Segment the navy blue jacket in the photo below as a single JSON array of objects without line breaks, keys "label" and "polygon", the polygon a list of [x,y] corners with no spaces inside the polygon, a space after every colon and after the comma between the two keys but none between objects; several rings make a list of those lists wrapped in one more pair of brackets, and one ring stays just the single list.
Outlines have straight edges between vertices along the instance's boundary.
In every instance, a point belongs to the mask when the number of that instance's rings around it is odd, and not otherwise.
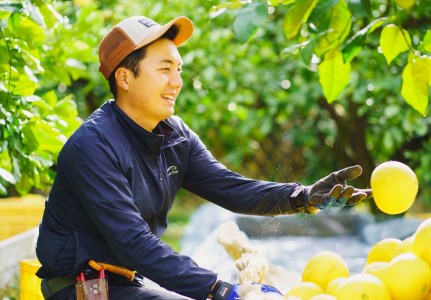
[{"label": "navy blue jacket", "polygon": [[167,289],[195,299],[205,299],[217,277],[215,273],[200,267],[189,257],[179,254],[159,239],[167,227],[167,215],[180,188],[190,191],[233,212],[260,215],[276,215],[296,212],[296,207],[290,203],[290,195],[299,184],[295,183],[287,184],[259,181],[246,178],[229,170],[215,159],[205,147],[197,135],[186,126],[180,118],[172,117],[159,123],[152,133],[145,130],[129,118],[113,101],[109,101],[93,113],[69,139],[64,146],[58,158],[57,175],[47,201],[39,231],[36,252],[42,266],[37,275],[43,278],[58,276],[75,276],[92,259],[122,266],[136,271]]}]

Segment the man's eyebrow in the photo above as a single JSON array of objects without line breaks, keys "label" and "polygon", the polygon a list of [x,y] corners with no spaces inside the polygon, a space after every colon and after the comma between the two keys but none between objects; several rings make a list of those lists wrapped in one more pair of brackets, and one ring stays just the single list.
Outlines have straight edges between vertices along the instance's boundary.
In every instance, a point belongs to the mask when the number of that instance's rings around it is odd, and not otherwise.
[{"label": "man's eyebrow", "polygon": [[[167,59],[163,59],[159,62],[161,63],[165,63],[174,64],[174,65],[176,64],[173,60]],[[181,61],[179,61],[178,65],[182,65],[184,63]]]}]

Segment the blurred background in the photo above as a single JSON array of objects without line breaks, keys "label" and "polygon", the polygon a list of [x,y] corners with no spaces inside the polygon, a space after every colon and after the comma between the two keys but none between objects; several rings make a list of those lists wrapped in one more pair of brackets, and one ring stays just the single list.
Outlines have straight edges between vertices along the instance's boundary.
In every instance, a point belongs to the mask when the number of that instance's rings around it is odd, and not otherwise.
[{"label": "blurred background", "polygon": [[[350,165],[361,164],[364,174],[352,184],[364,188],[368,187],[372,171],[380,163],[390,160],[400,161],[411,167],[419,179],[419,193],[411,212],[421,213],[429,211],[431,204],[431,121],[428,102],[431,79],[431,36],[429,22],[431,7],[425,0],[409,1],[375,0],[308,0],[238,1],[200,0],[152,1],[104,0],[45,1],[41,0],[11,1],[0,0],[0,196],[0,214],[5,221],[3,242],[17,234],[37,225],[45,198],[55,177],[57,156],[65,141],[88,115],[111,97],[107,83],[98,70],[97,46],[101,38],[114,25],[130,15],[145,15],[162,24],[179,15],[187,15],[195,24],[195,33],[191,40],[179,48],[183,61],[183,89],[177,101],[175,111],[200,137],[214,156],[229,168],[246,176],[270,181],[311,183],[333,171]],[[204,201],[181,190],[170,217],[170,226],[164,239],[180,252],[180,240],[191,215]],[[380,212],[371,199],[356,208],[383,220],[391,217]],[[14,212],[13,220],[24,219],[25,228],[9,229]],[[6,282],[3,293],[16,293],[13,282]]]}]

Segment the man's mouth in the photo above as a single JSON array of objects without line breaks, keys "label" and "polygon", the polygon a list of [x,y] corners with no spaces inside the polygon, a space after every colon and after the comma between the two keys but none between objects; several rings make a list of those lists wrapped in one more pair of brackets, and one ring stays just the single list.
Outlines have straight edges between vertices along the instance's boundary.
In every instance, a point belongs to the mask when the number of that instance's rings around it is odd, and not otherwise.
[{"label": "man's mouth", "polygon": [[162,98],[167,99],[171,101],[174,101],[175,97],[172,95],[162,94],[162,96],[161,94]]}]

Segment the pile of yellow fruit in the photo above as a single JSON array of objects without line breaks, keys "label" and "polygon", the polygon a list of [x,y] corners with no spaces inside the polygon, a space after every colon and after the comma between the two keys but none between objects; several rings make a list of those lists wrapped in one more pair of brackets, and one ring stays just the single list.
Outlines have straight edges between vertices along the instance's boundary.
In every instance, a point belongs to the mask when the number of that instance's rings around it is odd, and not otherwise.
[{"label": "pile of yellow fruit", "polygon": [[369,251],[366,263],[361,273],[350,275],[349,270],[341,255],[332,251],[321,251],[314,255],[307,263],[302,274],[302,282],[289,289],[285,295],[285,299],[294,300],[425,300],[431,300],[431,217],[420,224],[413,235],[403,240],[392,238],[386,238],[376,243]]}]

